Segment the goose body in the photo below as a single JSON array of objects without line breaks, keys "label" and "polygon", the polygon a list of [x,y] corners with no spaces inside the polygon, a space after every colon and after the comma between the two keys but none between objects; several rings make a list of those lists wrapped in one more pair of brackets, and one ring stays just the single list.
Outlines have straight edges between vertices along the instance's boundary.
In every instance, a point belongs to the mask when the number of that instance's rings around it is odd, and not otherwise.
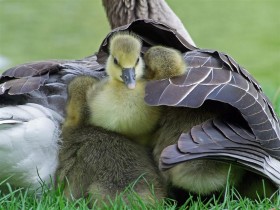
[{"label": "goose body", "polygon": [[[148,80],[155,80],[164,79],[184,74],[186,70],[186,66],[184,61],[180,52],[170,48],[159,46],[152,47],[146,52],[144,57],[145,65],[145,70],[140,53],[141,44],[137,38],[127,34],[117,34],[112,37],[110,41],[110,55],[107,61],[106,71],[109,76],[106,80],[101,82],[97,87],[95,86],[89,91],[88,98],[89,106],[92,112],[91,123],[109,130],[117,132],[127,136],[143,144],[151,144],[151,134],[155,129],[161,114],[160,108],[148,106],[144,101],[145,91],[145,87]],[[135,81],[136,85],[132,89],[127,87],[123,78],[120,67],[124,69],[133,68],[135,65]]]},{"label": "goose body", "polygon": [[155,46],[148,49],[144,56],[145,66],[146,64],[145,74],[145,78],[149,80],[159,80],[166,79],[178,76],[180,76],[186,73],[186,64],[182,56],[181,52],[178,51],[174,49],[162,46]]}]

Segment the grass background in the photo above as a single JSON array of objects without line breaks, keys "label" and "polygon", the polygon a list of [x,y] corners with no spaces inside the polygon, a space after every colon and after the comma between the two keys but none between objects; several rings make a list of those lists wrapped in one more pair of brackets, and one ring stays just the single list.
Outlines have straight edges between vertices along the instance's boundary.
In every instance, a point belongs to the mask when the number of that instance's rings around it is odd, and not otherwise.
[{"label": "grass background", "polygon": [[[280,115],[280,11],[280,0],[237,0],[233,1],[215,0],[166,0],[180,18],[192,36],[198,47],[219,50],[227,53],[232,56],[238,63],[246,68],[259,82],[268,96],[273,102],[276,109]],[[57,59],[79,59],[96,52],[102,40],[110,30],[102,6],[101,0],[47,0],[0,0],[0,54],[11,62],[1,69],[0,72],[12,66],[19,64],[36,60]],[[74,204],[69,204],[58,195],[47,194],[43,200],[35,200],[24,193],[19,197],[15,196],[16,192],[12,192],[7,196],[0,196],[0,209],[42,208],[47,207],[55,209],[68,209],[75,208]],[[237,203],[236,199],[214,206],[210,204],[204,207],[202,203],[188,203],[194,209],[212,208],[212,209],[241,207],[245,205],[247,209],[254,209],[259,205],[265,209],[271,208],[280,204],[279,196],[277,202],[273,204],[266,200],[253,202],[240,199]],[[84,202],[81,200],[81,208],[86,208]]]}]

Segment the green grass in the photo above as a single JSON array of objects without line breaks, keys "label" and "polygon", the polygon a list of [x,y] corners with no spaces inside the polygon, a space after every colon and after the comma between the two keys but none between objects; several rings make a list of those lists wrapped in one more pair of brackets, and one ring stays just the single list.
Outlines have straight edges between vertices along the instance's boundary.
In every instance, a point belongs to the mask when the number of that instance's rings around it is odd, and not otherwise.
[{"label": "green grass", "polygon": [[[191,210],[214,209],[212,210],[225,209],[244,209],[248,210],[263,209],[277,209],[280,205],[280,198],[279,194],[275,194],[271,199],[258,199],[254,201],[246,198],[241,198],[235,190],[229,188],[218,197],[214,197],[214,196],[207,201],[203,201],[200,197],[196,198],[190,196],[183,205],[177,206],[175,202],[171,200],[156,201],[155,204],[146,205],[137,194],[130,194],[126,205],[122,197],[123,196],[118,196],[114,199],[111,200],[109,204],[102,204],[98,206],[104,209],[158,209],[183,210],[187,208]],[[58,209],[62,210],[81,209],[89,209],[88,205],[89,201],[85,199],[79,199],[75,201],[67,201],[63,196],[60,190],[50,190],[45,187],[42,194],[38,195],[31,191],[20,189],[14,190],[10,189],[9,193],[0,193],[0,209],[18,210],[19,209]],[[95,209],[97,208],[95,203],[94,205]]]},{"label": "green grass", "polygon": [[[257,79],[272,102],[278,114],[280,115],[280,75],[279,71],[280,65],[280,0],[239,0],[231,1],[213,0],[209,1],[203,0],[179,0],[173,1],[167,0],[170,5],[182,20],[198,46],[202,48],[216,49],[230,54]],[[0,55],[8,58],[11,62],[6,68],[22,63],[36,60],[57,59],[79,59],[96,52],[101,42],[109,31],[109,27],[100,0],[93,1],[87,0],[80,1],[72,0],[27,0],[23,1],[17,0],[0,0]],[[74,203],[65,200],[59,191],[46,190],[44,194],[39,198],[25,190],[11,191],[7,194],[0,193],[0,209],[77,209],[87,209],[87,204],[85,200],[79,200]],[[280,206],[280,196],[278,195],[272,203],[269,199],[255,201],[241,198],[231,189],[224,200],[213,198],[208,204],[190,198],[185,205],[192,209],[267,209]],[[175,205],[159,204],[154,208],[161,209],[175,209]],[[122,202],[116,201],[113,207],[125,209]]]}]

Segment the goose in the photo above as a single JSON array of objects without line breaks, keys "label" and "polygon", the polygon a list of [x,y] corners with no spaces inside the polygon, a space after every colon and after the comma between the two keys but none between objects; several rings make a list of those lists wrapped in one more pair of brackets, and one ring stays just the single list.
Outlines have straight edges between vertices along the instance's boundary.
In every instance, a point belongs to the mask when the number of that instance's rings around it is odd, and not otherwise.
[{"label": "goose", "polygon": [[[233,119],[219,118],[213,118],[205,121],[201,120],[181,136],[178,141],[173,142],[161,151],[159,162],[161,170],[167,170],[191,158],[198,159],[200,154],[190,155],[182,143],[201,140],[206,138],[189,139],[194,137],[207,136],[213,140],[212,135],[203,135],[203,132],[218,134],[222,134],[221,142],[235,146],[234,151],[222,144],[223,153],[213,152],[212,154],[217,154],[220,160],[226,162],[230,159],[249,170],[267,177],[274,185],[279,186],[279,143],[279,119],[270,102],[264,94],[260,86],[251,75],[232,58],[228,55],[214,50],[199,49],[190,44],[171,28],[164,24],[149,20],[136,20],[130,24],[114,30],[103,41],[97,54],[80,61],[53,61],[28,64],[10,69],[3,74],[1,80],[1,93],[6,102],[13,104],[26,104],[27,99],[38,104],[39,99],[46,104],[52,102],[55,95],[43,95],[49,92],[47,88],[53,88],[51,92],[56,94],[61,86],[50,85],[54,83],[65,84],[68,79],[81,75],[91,75],[100,78],[105,77],[104,64],[108,57],[108,41],[113,34],[118,31],[127,31],[135,33],[142,41],[142,52],[155,45],[162,45],[176,49],[183,53],[184,59],[187,64],[187,73],[180,77],[171,79],[165,79],[158,81],[150,81],[146,86],[145,102],[152,106],[165,106],[171,109],[177,108],[198,110],[202,105],[206,106],[210,101],[217,104],[227,104],[232,113],[226,116],[233,116]],[[202,133],[200,129],[191,129],[206,123]],[[64,102],[62,91],[56,97],[61,98],[60,103]],[[210,149],[220,149],[216,144],[212,144]],[[244,123],[239,122],[235,116],[240,116]],[[44,97],[38,98],[38,92]],[[189,140],[183,141],[187,136]],[[202,153],[208,155],[212,156],[210,153]],[[62,79],[64,82],[56,82]],[[11,120],[11,117],[5,119]],[[253,152],[255,149],[258,153]]]},{"label": "goose", "polygon": [[135,20],[140,19],[150,19],[159,22],[163,23],[177,31],[177,34],[183,37],[187,42],[193,46],[196,46],[194,41],[180,19],[177,16],[169,6],[166,1],[162,0],[152,0],[154,1],[147,0],[129,1],[107,0],[102,0],[103,5],[107,15],[108,20],[112,29],[128,24]]},{"label": "goose", "polygon": [[[59,137],[61,133],[61,125],[64,119],[67,96],[66,88],[68,83],[77,76],[82,75],[88,75],[98,79],[102,79],[106,77],[104,70],[105,63],[102,61],[101,50],[99,56],[99,61],[97,61],[97,56],[93,55],[80,60],[61,60],[37,61],[16,66],[7,70],[0,75],[0,155],[1,159],[0,166],[0,180],[8,180],[11,186],[35,189],[41,189],[42,182],[49,185],[57,167],[58,161]],[[130,20],[145,18],[147,15],[155,20],[159,20],[170,13],[170,17],[164,21],[178,31],[182,31],[181,36],[184,36],[184,30],[189,38],[189,42],[193,42],[191,38],[178,18],[164,1],[156,1],[157,5],[163,6],[164,10],[155,12],[155,5],[148,1],[140,7],[136,4],[131,3],[134,12],[130,14]],[[109,21],[112,27],[124,26],[128,20],[113,18],[120,14],[120,10],[110,9],[118,3],[118,1],[108,2],[104,0],[103,3]],[[140,25],[152,25],[154,27],[145,31],[170,31],[168,27],[156,29],[154,28],[163,26],[160,24],[154,24],[152,20],[144,20],[145,24],[141,19]],[[118,9],[122,9],[123,16],[126,12],[129,1],[119,1]],[[146,8],[144,13],[137,11]]]},{"label": "goose", "polygon": [[158,168],[154,162],[149,150],[133,142],[117,133],[109,131],[99,127],[91,125],[90,118],[92,110],[88,107],[86,93],[93,85],[100,82],[93,78],[88,76],[80,76],[71,81],[68,87],[68,101],[65,121],[62,130],[62,145],[59,154],[59,165],[56,174],[58,178],[57,183],[58,187],[64,179],[66,183],[63,192],[68,199],[77,199],[86,196],[90,196],[91,200],[91,205],[95,204],[97,199],[98,205],[102,205],[102,201],[109,204],[109,198],[113,199],[116,196],[127,191],[131,187],[134,192],[138,193],[145,203],[155,203],[155,198],[161,199],[167,196],[165,185],[160,175]]}]

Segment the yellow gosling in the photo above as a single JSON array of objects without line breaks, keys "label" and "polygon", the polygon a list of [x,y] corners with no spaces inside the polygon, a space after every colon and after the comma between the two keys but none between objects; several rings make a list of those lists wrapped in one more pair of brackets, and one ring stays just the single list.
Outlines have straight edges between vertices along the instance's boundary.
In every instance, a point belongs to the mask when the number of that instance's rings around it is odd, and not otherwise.
[{"label": "yellow gosling", "polygon": [[180,52],[174,49],[161,46],[156,46],[152,47],[146,52],[144,56],[144,60],[146,65],[145,74],[145,78],[149,80],[157,80],[169,78],[176,76],[183,75],[186,71],[186,64]]},{"label": "yellow gosling", "polygon": [[141,144],[146,145],[149,141],[149,135],[156,127],[160,114],[160,109],[146,105],[144,101],[145,89],[146,81],[142,77],[144,73],[144,64],[140,55],[141,45],[141,41],[134,35],[126,33],[118,33],[111,38],[110,43],[110,55],[107,61],[106,70],[109,78],[105,81],[101,82],[98,86],[94,86],[88,93],[88,103],[92,113],[90,122],[94,125],[102,127],[106,129],[120,133],[128,137]]}]

